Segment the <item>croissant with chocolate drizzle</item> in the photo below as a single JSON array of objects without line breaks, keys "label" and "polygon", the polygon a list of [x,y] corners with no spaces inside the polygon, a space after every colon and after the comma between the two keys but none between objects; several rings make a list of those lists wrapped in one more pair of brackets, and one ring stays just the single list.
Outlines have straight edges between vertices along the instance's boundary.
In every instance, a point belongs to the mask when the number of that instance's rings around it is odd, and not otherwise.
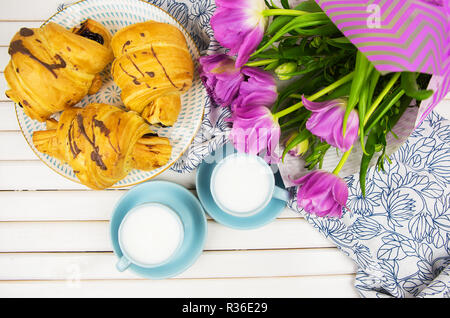
[{"label": "croissant with chocolate drizzle", "polygon": [[110,187],[125,177],[133,169],[137,169],[149,171],[165,165],[170,159],[172,148],[167,138],[159,137],[151,130],[149,124],[134,111],[125,111],[118,107],[104,104],[90,104],[83,108],[70,108],[62,112],[59,122],[53,119],[47,120],[47,131],[35,131],[33,135],[33,142],[38,151],[45,153],[70,165],[81,183],[93,189],[104,189]]},{"label": "croissant with chocolate drizzle", "polygon": [[102,84],[99,73],[114,59],[110,45],[111,35],[108,30],[98,22],[88,19],[78,27],[68,30],[61,26],[51,22],[40,28],[21,28],[14,36],[11,41],[8,52],[11,58],[4,72],[9,88],[6,92],[6,95],[21,106],[29,117],[42,122],[46,120],[53,114],[59,112],[76,104],[85,96],[97,92]]},{"label": "croissant with chocolate drizzle", "polygon": [[122,101],[128,109],[136,111],[151,124],[158,124],[164,126],[172,126],[177,120],[181,107],[181,95],[192,86],[194,68],[192,58],[187,47],[186,40],[181,31],[173,25],[151,21],[147,21],[128,26],[118,31],[112,38],[111,45],[115,57],[111,71],[115,82],[122,90]]}]

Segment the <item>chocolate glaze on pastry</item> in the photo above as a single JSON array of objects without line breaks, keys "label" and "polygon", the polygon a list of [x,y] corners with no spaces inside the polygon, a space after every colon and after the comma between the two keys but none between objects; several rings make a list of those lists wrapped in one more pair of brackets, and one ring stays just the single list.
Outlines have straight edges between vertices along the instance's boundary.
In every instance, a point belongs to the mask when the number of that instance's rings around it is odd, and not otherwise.
[{"label": "chocolate glaze on pastry", "polygon": [[[25,113],[33,119],[44,122],[52,115],[76,104],[88,94],[93,94],[100,89],[102,82],[98,74],[114,59],[110,45],[111,35],[102,25],[88,18],[80,27],[69,30],[57,24],[50,22],[40,28],[22,28],[15,34],[10,43],[8,51],[10,60],[4,72],[9,87],[5,94],[17,104],[20,103]],[[90,38],[77,35],[78,30]],[[95,41],[99,40],[103,45]]]},{"label": "chocolate glaze on pastry", "polygon": [[[31,53],[23,44],[22,40],[17,40],[12,42],[11,41],[8,51],[9,55],[13,56],[15,54],[20,53],[28,56],[32,59],[37,61],[38,62],[51,72],[54,77],[58,79],[58,77],[57,73],[53,70],[60,68],[64,68],[66,67],[66,63],[57,53],[54,57],[55,60],[59,61],[59,63],[47,64],[49,63],[44,62]],[[18,68],[16,68],[16,72],[19,73]],[[26,36],[30,36],[32,35],[28,35]],[[22,28],[21,31],[23,30]]]},{"label": "chocolate glaze on pastry", "polygon": [[83,24],[82,22],[80,29],[76,31],[76,34],[94,41],[102,45],[104,44],[104,40],[103,36],[98,33],[92,32],[89,28],[89,27],[86,20]]},{"label": "chocolate glaze on pastry", "polygon": [[30,36],[31,36],[35,33],[34,32],[32,29],[26,28],[24,27],[19,30],[20,35],[25,37]]},{"label": "chocolate glaze on pastry", "polygon": [[162,126],[172,126],[177,120],[181,107],[181,97],[192,85],[194,70],[193,62],[183,33],[175,26],[154,21],[148,21],[128,26],[118,31],[111,40],[111,45],[115,58],[111,70],[115,82],[121,89],[121,95],[124,105],[129,109],[137,112],[151,124]]},{"label": "chocolate glaze on pastry", "polygon": [[69,164],[76,173],[77,178],[88,187],[95,189],[106,189],[125,177],[132,169],[151,170],[165,165],[170,158],[172,150],[169,140],[155,134],[146,121],[135,112],[128,112],[118,107],[104,104],[90,104],[83,108],[71,108],[62,112],[59,122],[52,122],[48,130],[33,132],[33,143],[38,150]]}]

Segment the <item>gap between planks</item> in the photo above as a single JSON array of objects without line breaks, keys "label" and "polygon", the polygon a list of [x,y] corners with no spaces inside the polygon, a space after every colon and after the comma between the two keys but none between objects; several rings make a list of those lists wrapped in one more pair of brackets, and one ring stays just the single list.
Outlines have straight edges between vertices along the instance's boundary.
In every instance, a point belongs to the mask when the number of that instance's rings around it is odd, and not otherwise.
[{"label": "gap between planks", "polygon": [[[110,222],[110,219],[107,218],[103,219],[88,219],[84,220],[76,219],[59,219],[53,220],[49,219],[37,220],[0,220],[0,224],[17,223],[25,224],[28,223],[101,223]],[[290,216],[283,217],[282,215],[278,216],[275,220],[287,221],[303,219],[305,218],[298,213],[298,217],[293,216],[289,217]],[[213,222],[218,223],[206,213],[205,214],[207,222]]]},{"label": "gap between planks", "polygon": [[[260,248],[244,249],[240,248],[234,249],[207,249],[203,250],[204,253],[213,252],[227,253],[242,252],[253,252],[276,251],[294,251],[323,250],[337,250],[338,247],[327,246],[319,247],[302,247],[270,248]],[[114,251],[28,251],[12,251],[4,252],[0,251],[0,255],[10,255],[8,254],[16,255],[25,254],[23,255],[33,254],[40,255],[49,254],[60,255],[64,254],[73,255],[99,254],[104,255],[113,255]]]},{"label": "gap between planks", "polygon": [[[298,278],[314,278],[337,277],[355,277],[357,273],[344,273],[342,274],[323,274],[319,275],[315,274],[311,275],[297,275],[275,276],[256,276],[242,277],[238,276],[232,277],[201,277],[197,278],[185,277],[175,277],[164,279],[167,280],[211,280],[248,279],[259,279]],[[36,282],[62,282],[66,283],[67,279],[30,279],[26,280],[0,280],[0,283],[14,283],[21,282],[19,283]],[[81,279],[80,282],[87,281],[85,282],[106,281],[124,282],[131,281],[147,281],[150,279],[136,277],[138,278],[111,279]]]}]

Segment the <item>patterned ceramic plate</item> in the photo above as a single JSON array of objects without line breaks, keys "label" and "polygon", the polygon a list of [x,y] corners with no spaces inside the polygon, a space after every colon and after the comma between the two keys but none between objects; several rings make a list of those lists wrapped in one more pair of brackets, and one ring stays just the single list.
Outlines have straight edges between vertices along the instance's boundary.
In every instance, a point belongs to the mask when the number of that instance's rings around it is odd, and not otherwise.
[{"label": "patterned ceramic plate", "polygon": [[[93,19],[103,24],[113,34],[125,26],[136,23],[151,20],[168,23],[177,26],[183,33],[186,39],[190,53],[194,61],[195,69],[197,69],[197,60],[200,54],[198,49],[189,34],[177,20],[166,12],[156,6],[140,0],[84,0],[67,7],[50,18],[47,22],[55,22],[67,28],[71,28],[88,18]],[[171,158],[167,164],[157,169],[150,171],[132,170],[126,178],[115,184],[113,188],[130,186],[150,179],[164,171],[174,164],[188,148],[201,125],[205,107],[208,99],[207,94],[196,71],[194,75],[194,81],[191,89],[182,96],[182,108],[176,124],[169,128],[153,128],[159,135],[170,139],[173,148]],[[60,174],[75,182],[79,182],[70,166],[58,160],[40,152],[35,148],[32,142],[32,136],[34,131],[47,129],[45,123],[40,123],[29,118],[17,104],[16,113],[22,132],[31,148],[44,163]],[[123,104],[120,98],[120,88],[113,82],[109,66],[101,74],[104,81],[103,86],[97,94],[85,97],[77,106],[83,107],[90,103],[103,103],[120,106]]]}]

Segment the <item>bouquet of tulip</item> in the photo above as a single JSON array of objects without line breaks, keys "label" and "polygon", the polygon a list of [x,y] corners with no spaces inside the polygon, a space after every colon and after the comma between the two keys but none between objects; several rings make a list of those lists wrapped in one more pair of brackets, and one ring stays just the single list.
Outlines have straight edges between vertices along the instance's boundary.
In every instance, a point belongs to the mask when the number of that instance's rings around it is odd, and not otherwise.
[{"label": "bouquet of tulip", "polygon": [[[374,64],[335,24],[316,1],[310,0],[304,1],[295,6],[284,0],[277,6],[272,2],[260,0],[216,0],[217,8],[210,22],[216,39],[228,52],[200,57],[201,77],[213,101],[219,106],[230,107],[232,128],[229,137],[238,151],[265,156],[266,162],[282,164],[286,156],[303,156],[306,167],[312,172],[291,181],[298,186],[297,201],[300,208],[317,216],[340,217],[346,205],[348,194],[347,185],[338,175],[357,142],[363,150],[360,162],[360,186],[364,195],[366,174],[372,159],[378,157],[376,165],[380,170],[389,158],[386,151],[388,134],[394,134],[392,130],[408,107],[416,107],[437,93],[428,88],[432,75],[426,72],[402,70],[393,71]],[[332,147],[342,152],[341,159],[333,171],[322,171],[324,156]],[[288,85],[278,91],[276,81],[289,81]]]}]

